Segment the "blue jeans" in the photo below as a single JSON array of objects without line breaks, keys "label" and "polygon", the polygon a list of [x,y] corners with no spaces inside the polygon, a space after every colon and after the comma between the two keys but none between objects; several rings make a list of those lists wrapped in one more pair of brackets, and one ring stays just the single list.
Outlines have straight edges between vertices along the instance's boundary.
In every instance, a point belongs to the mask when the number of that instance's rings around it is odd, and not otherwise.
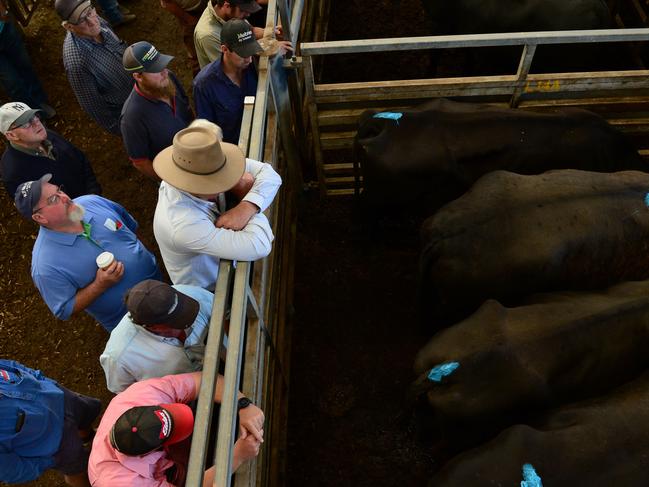
[{"label": "blue jeans", "polygon": [[103,14],[102,17],[106,20],[111,24],[117,23],[121,21],[123,16],[119,8],[117,0],[97,0]]},{"label": "blue jeans", "polygon": [[34,70],[20,34],[12,21],[7,21],[4,25],[0,34],[0,82],[10,99],[9,101],[19,101],[27,104],[31,107],[36,107],[47,101],[47,96]]}]

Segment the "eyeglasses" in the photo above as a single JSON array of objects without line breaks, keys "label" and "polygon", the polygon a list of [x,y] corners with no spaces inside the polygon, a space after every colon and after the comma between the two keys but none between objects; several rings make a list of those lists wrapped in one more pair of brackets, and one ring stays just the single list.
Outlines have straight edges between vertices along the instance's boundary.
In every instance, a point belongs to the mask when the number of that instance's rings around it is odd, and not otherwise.
[{"label": "eyeglasses", "polygon": [[73,25],[80,25],[85,23],[90,19],[88,18],[92,18],[96,17],[96,10],[95,8],[91,6],[84,14],[80,16],[77,23],[73,23]]},{"label": "eyeglasses", "polygon": [[61,197],[61,193],[65,192],[64,191],[64,186],[62,185],[58,185],[55,193],[48,197],[46,201],[46,205],[43,206],[37,209],[33,210],[32,214],[34,214],[48,206],[56,205],[60,201]]},{"label": "eyeglasses", "polygon": [[35,114],[26,122],[18,126],[14,126],[10,128],[10,130],[19,129],[26,129],[34,125],[41,120],[39,116]]}]

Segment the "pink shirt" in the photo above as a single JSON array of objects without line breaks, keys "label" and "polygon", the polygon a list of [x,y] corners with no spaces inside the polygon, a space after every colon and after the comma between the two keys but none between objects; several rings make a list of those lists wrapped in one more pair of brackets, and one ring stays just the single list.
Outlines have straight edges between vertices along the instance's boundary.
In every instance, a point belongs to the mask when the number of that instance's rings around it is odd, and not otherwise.
[{"label": "pink shirt", "polygon": [[169,487],[173,485],[166,480],[165,471],[173,465],[173,461],[167,458],[167,451],[158,451],[139,457],[131,457],[118,452],[111,446],[109,438],[110,429],[123,412],[135,406],[155,405],[169,403],[189,403],[197,398],[198,392],[195,387],[194,372],[149,379],[133,384],[113,399],[108,406],[103,416],[94,439],[89,460],[88,472],[91,485],[97,487],[128,487],[132,486],[145,487]]}]

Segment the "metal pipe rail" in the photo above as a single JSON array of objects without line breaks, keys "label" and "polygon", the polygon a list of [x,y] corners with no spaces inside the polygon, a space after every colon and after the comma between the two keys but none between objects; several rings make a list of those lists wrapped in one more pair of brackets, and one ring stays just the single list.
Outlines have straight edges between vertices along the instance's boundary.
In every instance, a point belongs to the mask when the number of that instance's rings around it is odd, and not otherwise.
[{"label": "metal pipe rail", "polygon": [[[270,338],[266,323],[268,294],[272,289],[270,284],[272,255],[255,263],[240,261],[235,266],[232,261],[224,260],[220,262],[209,332],[206,345],[201,386],[199,394],[186,483],[187,487],[202,487],[212,426],[213,399],[219,365],[219,353],[223,344],[226,310],[231,302],[227,352],[225,360],[224,386],[220,410],[214,462],[216,472],[213,486],[225,487],[231,485],[233,447],[236,436],[237,402],[237,391],[241,388],[246,395],[263,408],[262,386],[265,346]],[[269,63],[268,57],[261,57],[258,70],[258,88],[255,97],[247,97],[244,104],[244,111],[239,146],[251,159],[263,160],[264,145],[274,141],[265,140],[268,118],[269,103],[281,115],[281,110],[276,98],[286,97],[286,81],[277,75],[273,76],[273,70],[283,69],[280,62]],[[292,2],[293,18],[289,17],[286,0],[279,0],[280,15],[287,31],[297,38],[297,31],[290,28],[287,21],[299,26],[304,0]],[[235,485],[256,485],[256,460],[240,468],[235,479]],[[277,0],[269,0],[267,26],[276,21],[278,13]],[[277,117],[281,129],[285,130],[291,127],[281,127],[280,118],[287,124],[287,119],[285,114]],[[274,204],[266,213],[273,213]],[[283,137],[289,137],[289,133],[283,131]],[[244,360],[246,365],[242,372]],[[295,166],[295,160],[290,165]]]},{"label": "metal pipe rail", "polygon": [[520,45],[561,44],[603,42],[649,41],[649,28],[627,29],[580,30],[566,31],[548,31],[513,33],[476,34],[464,35],[432,36],[351,40],[318,42],[301,43],[301,52],[303,56],[360,53],[390,51],[417,50],[448,48],[505,46]]},{"label": "metal pipe rail", "polygon": [[[644,41],[649,40],[649,28],[624,29],[553,31],[368,39],[320,42],[309,42],[301,44],[308,115],[313,135],[313,149],[316,173],[321,194],[352,194],[351,188],[339,186],[353,182],[357,186],[357,173],[349,176],[347,166],[352,167],[351,163],[345,163],[340,171],[337,164],[325,164],[323,150],[350,149],[354,126],[336,119],[336,113],[374,107],[380,102],[387,106],[410,105],[435,97],[489,97],[499,99],[508,98],[510,107],[518,107],[523,98],[545,100],[573,94],[578,97],[607,96],[627,96],[631,93],[645,95],[649,89],[649,70],[610,71],[575,73],[529,74],[538,45]],[[324,84],[315,82],[314,57],[336,54],[354,54],[449,48],[474,48],[496,46],[523,46],[516,72],[507,75],[458,77]],[[334,126],[345,127],[345,131],[331,131]]]}]

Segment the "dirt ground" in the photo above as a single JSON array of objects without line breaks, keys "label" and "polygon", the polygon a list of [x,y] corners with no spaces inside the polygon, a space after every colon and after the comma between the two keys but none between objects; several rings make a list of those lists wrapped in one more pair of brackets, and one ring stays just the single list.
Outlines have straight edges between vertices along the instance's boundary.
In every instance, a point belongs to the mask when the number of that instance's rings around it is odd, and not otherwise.
[{"label": "dirt ground", "polygon": [[[21,218],[3,188],[0,200],[0,293],[3,297],[0,301],[0,357],[17,360],[31,367],[39,369],[65,386],[78,392],[100,398],[105,406],[113,395],[106,390],[104,376],[98,360],[109,334],[84,313],[64,322],[55,319],[40,297],[30,278],[31,251],[38,229],[36,225]],[[58,116],[47,123],[48,127],[60,133],[86,153],[104,190],[104,196],[122,204],[140,222],[140,237],[149,249],[155,249],[151,221],[157,198],[157,188],[154,183],[144,179],[129,163],[120,139],[106,133],[80,109],[65,76],[61,56],[64,31],[54,11],[54,0],[42,2],[25,32],[26,42],[33,62]],[[186,64],[180,30],[171,14],[162,10],[156,0],[126,0],[122,3],[138,17],[134,23],[115,30],[128,44],[141,40],[149,40],[161,51],[176,56],[170,67],[180,78],[186,90],[190,89],[191,73]],[[57,473],[49,473],[31,485],[37,486],[53,486],[64,485]],[[1,102],[11,101],[4,94]]]}]

